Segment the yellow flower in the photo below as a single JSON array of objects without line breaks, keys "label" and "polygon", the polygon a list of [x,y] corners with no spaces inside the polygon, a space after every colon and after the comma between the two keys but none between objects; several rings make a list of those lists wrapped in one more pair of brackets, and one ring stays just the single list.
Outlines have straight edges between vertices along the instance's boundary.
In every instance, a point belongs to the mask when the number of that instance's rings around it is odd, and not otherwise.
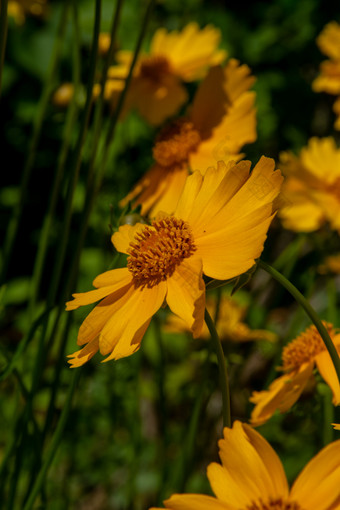
[{"label": "yellow flower", "polygon": [[340,430],[340,424],[332,423],[334,430]]},{"label": "yellow flower", "polygon": [[170,510],[328,510],[338,510],[340,501],[339,489],[340,469],[340,440],[333,442],[321,450],[304,468],[290,489],[280,460],[275,452],[266,440],[256,431],[246,424],[236,421],[231,428],[224,428],[224,439],[219,441],[221,465],[217,463],[212,463],[208,466],[207,475],[212,489],[216,497],[197,494],[180,495],[176,494],[164,502],[165,507]]},{"label": "yellow flower", "polygon": [[12,17],[18,25],[22,25],[25,21],[27,14],[35,16],[41,16],[45,14],[46,8],[46,0],[8,0],[8,16]]},{"label": "yellow flower", "polygon": [[274,161],[263,156],[250,174],[250,162],[231,163],[218,162],[217,169],[210,167],[204,176],[198,171],[188,178],[174,215],[159,215],[151,224],[123,225],[112,237],[112,242],[118,251],[129,255],[127,267],[109,271],[98,276],[93,283],[97,290],[74,295],[74,300],[67,303],[67,309],[71,310],[101,300],[84,321],[78,334],[78,345],[85,345],[81,351],[76,352],[70,356],[72,366],[81,366],[99,350],[109,360],[128,356],[137,350],[152,317],[166,301],[172,311],[186,322],[195,337],[200,335],[204,319],[205,287],[201,272],[212,278],[229,279],[247,271],[261,254],[267,231],[275,213],[273,202],[279,193],[282,177],[279,171],[274,171]]},{"label": "yellow flower", "polygon": [[333,229],[340,230],[340,150],[336,147],[334,139],[330,137],[319,139],[314,137],[309,140],[308,146],[302,149],[299,158],[290,153],[282,153],[280,157],[280,165],[286,177],[282,192],[284,199],[279,214],[285,228],[296,231],[313,231],[319,229],[327,220]]},{"label": "yellow flower", "polygon": [[239,64],[237,60],[231,59],[223,70],[219,65],[211,69],[205,79],[201,84],[194,98],[193,103],[186,117],[174,120],[160,132],[153,149],[154,165],[137,184],[120,205],[124,206],[130,201],[135,200],[133,206],[141,205],[141,211],[143,215],[148,214],[152,217],[160,210],[174,211],[187,176],[190,170],[199,170],[203,173],[209,166],[215,164],[219,160],[239,160],[242,156],[239,152],[242,146],[256,139],[256,112],[254,107],[255,93],[248,90],[254,82],[254,78],[250,74],[248,66]]},{"label": "yellow flower", "polygon": [[[313,370],[316,365],[321,375],[332,391],[334,405],[340,405],[340,385],[331,359],[322,339],[314,325],[313,325],[286,346],[283,350],[282,357],[283,365],[282,369],[285,373],[271,384],[268,390],[253,393],[250,399],[252,403],[256,404],[252,412],[250,421],[252,425],[257,426],[264,423],[278,410],[282,413],[287,411],[298,399],[313,375]],[[329,334],[340,353],[340,335],[336,332],[331,324],[323,323],[327,329]]]},{"label": "yellow flower", "polygon": [[[243,322],[246,312],[246,307],[239,304],[235,299],[222,295],[219,307],[218,319],[216,323],[216,328],[221,341],[244,342],[258,340],[276,341],[277,337],[274,333],[266,330],[252,330]],[[187,331],[188,329],[186,325],[181,319],[176,316],[171,316],[166,325],[167,331]],[[210,296],[206,301],[206,307],[211,316],[214,317],[217,301],[215,296]],[[202,331],[201,338],[208,339],[210,338],[209,330],[205,324]]]},{"label": "yellow flower", "polygon": [[[135,67],[132,81],[130,85],[125,104],[125,111],[135,108],[151,125],[159,125],[167,118],[177,113],[180,107],[187,101],[188,95],[182,82],[188,82],[200,79],[205,75],[209,67],[220,63],[226,58],[226,52],[222,50],[216,50],[220,40],[220,31],[209,25],[201,30],[196,23],[190,23],[180,32],[174,31],[169,33],[163,28],[157,30],[151,41],[149,53],[140,56]],[[131,51],[120,51],[116,54],[118,65],[110,67],[106,98],[113,94],[115,102],[115,92],[121,90],[121,83],[127,76],[133,56]]]},{"label": "yellow flower", "polygon": [[337,254],[328,256],[321,265],[318,266],[318,269],[321,274],[331,273],[340,274],[340,253]]},{"label": "yellow flower", "polygon": [[[313,82],[312,87],[315,92],[326,92],[330,94],[336,95],[340,94],[340,26],[337,22],[333,21],[327,24],[317,39],[317,43],[321,51],[331,59],[321,63],[320,68],[320,74]],[[334,125],[335,129],[340,129],[340,98],[335,102],[333,108],[338,117]]]}]

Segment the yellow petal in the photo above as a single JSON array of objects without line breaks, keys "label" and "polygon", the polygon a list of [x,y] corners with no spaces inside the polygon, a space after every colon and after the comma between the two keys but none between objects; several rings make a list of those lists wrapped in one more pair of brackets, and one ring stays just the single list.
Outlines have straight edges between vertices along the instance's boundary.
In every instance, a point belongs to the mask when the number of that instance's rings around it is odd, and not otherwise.
[{"label": "yellow petal", "polygon": [[99,345],[98,338],[96,338],[86,345],[83,349],[79,350],[72,354],[68,356],[69,360],[67,361],[71,364],[71,368],[75,368],[81,366],[88,361],[95,355],[98,350]]},{"label": "yellow petal", "polygon": [[118,232],[116,232],[112,235],[111,240],[112,244],[115,246],[116,250],[122,253],[128,253],[129,244],[134,241],[137,233],[142,231],[145,227],[145,224],[139,223],[132,225],[124,225],[119,228]]},{"label": "yellow petal", "polygon": [[249,496],[248,492],[244,492],[240,486],[238,479],[233,477],[231,472],[219,464],[215,463],[210,463],[207,469],[208,478],[213,491],[217,498],[225,503],[230,504],[232,508],[238,509],[243,508],[247,508],[247,506],[251,500],[251,496]]},{"label": "yellow petal", "polygon": [[185,185],[180,198],[174,214],[177,217],[187,221],[190,216],[191,211],[194,207],[196,202],[196,198],[200,190],[203,183],[203,177],[200,172],[196,172],[190,176],[186,180]]},{"label": "yellow petal", "polygon": [[[131,345],[135,335],[144,326],[163,304],[166,294],[166,282],[163,282],[151,288],[139,288],[135,289],[133,285],[121,299],[112,304],[112,315],[100,333],[99,342],[100,351],[102,355],[110,354],[109,359],[116,359],[127,356],[131,353]],[[140,346],[136,344],[132,349],[136,350]],[[138,341],[142,340],[138,334]]]},{"label": "yellow petal", "polygon": [[230,504],[220,501],[210,496],[195,494],[191,494],[179,495],[175,494],[169,499],[164,502],[165,508],[172,510],[235,510],[239,510]]},{"label": "yellow petal", "polygon": [[[219,441],[220,450],[219,454],[226,474],[224,486],[220,484],[213,485],[214,479],[209,475],[209,480],[215,493],[220,499],[223,495],[224,501],[229,501],[238,508],[245,507],[244,503],[238,507],[240,498],[247,498],[247,505],[261,498],[266,501],[271,498],[286,497],[288,490],[286,479],[278,458],[268,443],[255,431],[236,420],[232,429],[224,428],[224,440]],[[239,490],[234,490],[237,484]]]},{"label": "yellow petal", "polygon": [[72,295],[74,299],[66,303],[66,311],[74,310],[82,306],[88,305],[100,300],[109,295],[112,294],[131,282],[131,275],[127,269],[127,268],[112,270],[98,276],[94,281],[95,286],[103,285],[101,288],[83,293],[76,293]]},{"label": "yellow petal", "polygon": [[326,25],[317,39],[317,43],[322,52],[328,56],[336,60],[340,60],[340,26],[337,22],[333,21]]},{"label": "yellow petal", "polygon": [[332,361],[328,352],[329,351],[323,351],[316,356],[315,359],[316,364],[321,375],[331,389],[333,394],[333,404],[336,406],[340,404],[340,386],[338,378]]},{"label": "yellow petal", "polygon": [[340,500],[340,439],[330,444],[321,450],[307,465],[300,474],[298,478],[295,482],[291,490],[291,499],[300,503],[301,507],[307,510],[334,510],[339,508]]},{"label": "yellow petal", "polygon": [[167,281],[168,290],[166,300],[172,312],[184,320],[192,332],[195,339],[200,335],[204,321],[205,299],[205,287],[202,276],[202,261],[194,257],[191,257],[182,261],[173,274]]},{"label": "yellow petal", "polygon": [[252,412],[250,422],[252,425],[257,426],[264,423],[278,410],[282,413],[288,411],[298,399],[312,374],[313,368],[313,363],[304,364],[298,372],[289,374],[285,374],[277,379],[270,385],[268,390],[259,392],[254,392],[249,400],[256,404],[256,405]]}]

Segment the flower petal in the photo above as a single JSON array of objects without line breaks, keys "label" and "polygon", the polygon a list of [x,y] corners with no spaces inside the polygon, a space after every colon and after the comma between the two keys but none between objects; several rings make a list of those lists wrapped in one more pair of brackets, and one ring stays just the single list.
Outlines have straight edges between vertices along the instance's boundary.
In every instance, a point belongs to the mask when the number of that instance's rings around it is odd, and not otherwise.
[{"label": "flower petal", "polygon": [[324,351],[315,356],[315,361],[318,369],[321,375],[331,389],[333,394],[333,404],[336,406],[340,404],[340,386],[338,378],[332,361],[328,351]]},{"label": "flower petal", "polygon": [[[131,344],[136,334],[151,318],[163,304],[166,294],[166,282],[163,282],[151,288],[135,288],[131,286],[124,297],[112,304],[112,315],[109,321],[105,325],[100,334],[99,341],[100,352],[104,355],[111,353],[109,359],[117,359],[131,354]],[[134,350],[137,350],[139,346],[135,345]],[[142,338],[137,335],[138,341]]]},{"label": "flower petal", "polygon": [[285,498],[288,492],[288,485],[279,459],[274,451],[263,437],[248,426],[236,421],[232,429],[224,428],[224,439],[219,441],[220,452],[219,453],[225,474],[223,483],[221,483],[222,472],[216,482],[212,476],[217,473],[216,468],[208,473],[209,480],[214,491],[218,497],[238,508],[244,508],[260,498],[266,501],[271,498],[280,497]]},{"label": "flower petal", "polygon": [[202,275],[202,260],[192,257],[182,261],[173,274],[167,281],[168,290],[166,300],[172,312],[184,320],[196,339],[200,335],[204,321],[205,299],[205,287]]},{"label": "flower petal", "polygon": [[268,390],[259,392],[253,392],[250,401],[256,404],[252,412],[250,422],[254,426],[258,426],[264,423],[278,410],[282,413],[288,411],[298,399],[312,374],[314,363],[309,363],[303,365],[297,373],[285,374],[278,378],[270,385]]},{"label": "flower petal", "polygon": [[70,363],[72,369],[81,366],[91,359],[98,351],[99,345],[98,338],[97,338],[88,343],[83,349],[79,350],[72,354],[66,357],[71,358],[67,361]]},{"label": "flower petal", "polygon": [[293,485],[291,492],[291,499],[299,502],[302,507],[307,510],[313,510],[317,508],[319,510],[334,510],[339,508],[340,500],[340,439],[330,444],[321,450],[305,467]]},{"label": "flower petal", "polygon": [[[141,231],[145,228],[145,224],[138,223],[134,225],[124,225],[118,228],[120,229],[112,235],[111,240],[112,244],[115,246],[116,250],[122,253],[128,253],[129,244],[134,241],[137,233]],[[94,281],[98,280],[98,278]]]},{"label": "flower petal", "polygon": [[[164,502],[165,508],[172,510],[237,510],[234,506],[218,500],[210,496],[203,495],[197,494],[187,494],[181,495],[175,494],[169,499]],[[155,509],[149,509],[152,510],[157,510]]]}]

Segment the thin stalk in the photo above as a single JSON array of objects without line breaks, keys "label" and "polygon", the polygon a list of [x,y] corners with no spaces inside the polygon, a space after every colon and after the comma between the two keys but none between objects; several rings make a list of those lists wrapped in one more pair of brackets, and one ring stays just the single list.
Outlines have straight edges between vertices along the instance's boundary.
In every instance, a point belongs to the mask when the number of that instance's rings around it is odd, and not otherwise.
[{"label": "thin stalk", "polygon": [[303,308],[314,324],[325,344],[327,350],[331,358],[340,384],[340,359],[336,349],[325,327],[317,314],[313,308],[298,289],[278,271],[266,263],[259,259],[258,265],[269,274],[285,288]]},{"label": "thin stalk", "polygon": [[1,96],[2,73],[3,71],[5,52],[7,36],[7,18],[8,0],[1,0],[0,15],[0,94]]},{"label": "thin stalk", "polygon": [[222,403],[223,407],[222,411],[223,421],[223,427],[231,427],[231,420],[230,397],[229,380],[226,362],[224,354],[218,334],[213,321],[209,313],[206,308],[205,313],[205,321],[208,328],[217,358],[218,362],[220,378],[221,389],[222,395]]},{"label": "thin stalk", "polygon": [[50,232],[61,184],[65,171],[65,166],[70,146],[78,109],[77,102],[77,93],[79,88],[81,71],[80,67],[80,40],[77,4],[73,1],[73,14],[74,38],[75,42],[72,46],[73,50],[72,67],[73,76],[74,92],[70,106],[67,114],[62,145],[58,159],[57,167],[51,193],[48,210],[45,217],[39,240],[38,249],[33,272],[32,283],[32,291],[29,304],[29,316],[32,317],[36,302],[42,275],[47,249]]},{"label": "thin stalk", "polygon": [[333,441],[334,432],[331,424],[334,422],[334,406],[332,402],[332,393],[328,385],[322,382],[317,385],[318,392],[322,398],[323,414],[323,426],[322,435],[324,447],[325,446]]},{"label": "thin stalk", "polygon": [[55,75],[63,41],[63,35],[66,27],[66,23],[68,7],[68,2],[65,1],[58,26],[56,38],[45,83],[42,92],[40,100],[37,107],[37,113],[34,121],[32,138],[28,150],[28,156],[22,173],[22,177],[20,187],[20,196],[18,201],[13,210],[11,219],[10,219],[3,247],[2,267],[0,281],[0,286],[6,279],[7,271],[20,221],[25,204],[28,192],[28,185],[34,163],[43,123],[45,115],[50,99],[54,84]]},{"label": "thin stalk", "polygon": [[75,391],[78,384],[81,373],[81,369],[76,369],[72,375],[72,379],[64,406],[52,440],[49,447],[43,464],[36,478],[36,480],[29,497],[23,509],[24,510],[30,510],[32,507],[42,487],[49,468],[57,451],[71,410],[73,397]]}]

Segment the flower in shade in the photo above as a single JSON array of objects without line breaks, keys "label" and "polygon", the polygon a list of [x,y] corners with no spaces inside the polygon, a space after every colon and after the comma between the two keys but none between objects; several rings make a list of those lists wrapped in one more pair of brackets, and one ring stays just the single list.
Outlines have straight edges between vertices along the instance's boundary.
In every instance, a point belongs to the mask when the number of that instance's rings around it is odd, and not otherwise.
[{"label": "flower in shade", "polygon": [[214,165],[219,160],[239,160],[243,156],[239,152],[243,145],[256,140],[256,126],[255,93],[248,90],[254,82],[254,77],[250,75],[250,69],[245,65],[240,65],[237,60],[231,58],[224,69],[218,66],[212,68],[201,84],[194,98],[193,103],[186,116],[173,121],[162,129],[157,138],[153,150],[154,164],[119,205],[125,206],[129,201],[133,201],[133,206],[141,205],[141,213],[154,216],[159,210],[174,211],[187,176],[190,170],[199,170],[203,173],[210,165]]},{"label": "flower in shade", "polygon": [[236,421],[231,428],[224,428],[224,439],[219,441],[219,454],[222,464],[212,463],[208,466],[207,474],[212,490],[216,497],[198,494],[174,495],[164,502],[165,508],[172,510],[315,510],[339,510],[340,500],[339,484],[340,478],[340,440],[333,442],[321,450],[304,468],[290,489],[280,460],[275,452],[266,440],[256,431],[246,424]]},{"label": "flower in shade", "polygon": [[[242,342],[261,340],[266,340],[272,342],[277,341],[277,336],[272,331],[252,329],[243,321],[246,313],[246,307],[238,303],[235,299],[223,295],[219,304],[218,313],[218,317],[216,323],[216,328],[221,341]],[[165,328],[169,331],[189,331],[184,321],[175,315],[171,315],[168,320]],[[209,296],[206,301],[206,308],[213,318],[216,312],[217,302],[216,296]],[[205,324],[202,331],[201,338],[208,339],[210,338],[209,330]]]},{"label": "flower in shade", "polygon": [[216,168],[208,168],[204,176],[198,171],[188,177],[181,197],[173,215],[160,214],[151,224],[123,225],[111,238],[117,251],[128,254],[127,267],[109,271],[98,276],[93,283],[97,290],[73,295],[74,300],[67,303],[67,309],[71,310],[101,300],[86,318],[79,330],[78,344],[85,347],[70,356],[72,366],[81,366],[99,350],[102,355],[108,356],[105,361],[128,356],[137,350],[153,315],[166,302],[172,311],[186,322],[195,337],[200,335],[204,321],[205,287],[202,274],[218,279],[229,279],[247,271],[261,254],[268,229],[275,213],[274,202],[279,192],[282,180],[281,171],[274,171],[274,161],[263,156],[250,174],[250,162],[244,161],[237,164],[220,162]]},{"label": "flower in shade", "polygon": [[314,137],[309,140],[308,146],[302,149],[299,158],[288,152],[280,154],[280,166],[286,177],[282,192],[284,198],[279,214],[285,228],[296,231],[303,231],[307,232],[317,230],[328,221],[332,229],[340,231],[340,150],[336,145],[334,139],[330,137],[318,139]]},{"label": "flower in shade", "polygon": [[[220,31],[209,25],[201,30],[196,23],[190,23],[180,32],[175,31],[169,32],[163,28],[158,29],[151,40],[149,53],[141,55],[137,60],[125,103],[125,111],[136,109],[143,118],[153,125],[159,125],[167,118],[177,113],[180,108],[188,99],[188,95],[183,83],[197,80],[203,78],[210,67],[221,63],[226,58],[226,51],[217,49],[220,39]],[[120,51],[116,53],[117,65],[109,67],[105,96],[108,100],[111,97],[115,103],[117,93],[122,89],[121,83],[127,78],[133,57],[133,53],[129,51]]]},{"label": "flower in shade", "polygon": [[[332,391],[334,405],[340,405],[340,385],[330,356],[320,335],[313,324],[285,347],[282,354],[282,369],[285,373],[270,385],[268,390],[253,393],[249,400],[256,405],[252,412],[250,421],[252,425],[257,426],[264,423],[278,410],[282,413],[290,409],[297,400],[312,378],[315,365],[321,375]],[[331,338],[339,353],[340,353],[340,334],[336,332],[331,324],[325,323],[324,324]]]},{"label": "flower in shade", "polygon": [[[321,63],[320,68],[320,74],[313,82],[312,86],[314,91],[319,92],[325,92],[334,95],[340,95],[340,26],[337,22],[333,21],[326,25],[317,39],[317,43],[320,49],[330,59]],[[340,129],[340,96],[332,107],[337,115],[337,119],[334,125],[335,129]]]}]

